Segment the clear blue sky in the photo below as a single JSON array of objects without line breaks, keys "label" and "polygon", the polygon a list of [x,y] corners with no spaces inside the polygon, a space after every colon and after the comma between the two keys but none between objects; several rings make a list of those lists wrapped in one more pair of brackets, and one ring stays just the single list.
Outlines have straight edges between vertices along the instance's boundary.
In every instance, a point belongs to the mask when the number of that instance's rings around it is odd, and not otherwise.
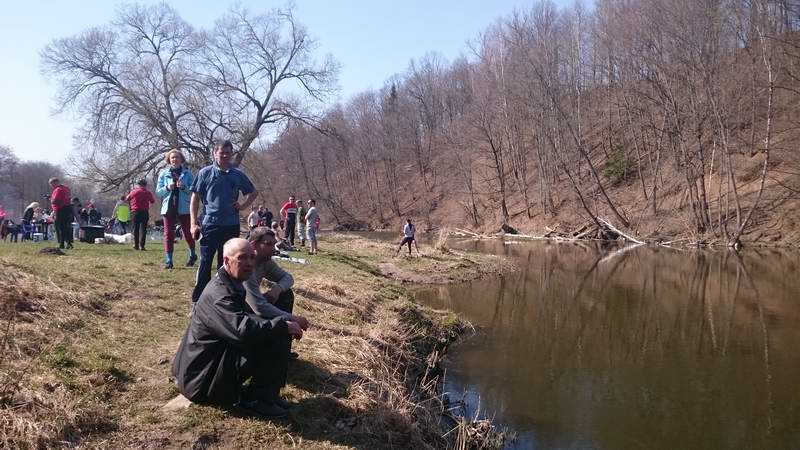
[{"label": "clear blue sky", "polygon": [[[381,87],[386,79],[405,70],[412,58],[418,58],[429,52],[438,52],[450,61],[466,50],[466,42],[473,39],[489,25],[516,9],[526,9],[532,4],[532,0],[409,0],[398,2],[379,0],[296,0],[296,17],[321,44],[320,54],[331,53],[341,64],[340,84],[342,100],[365,89]],[[3,24],[0,28],[0,56],[3,61],[0,80],[0,144],[10,145],[21,160],[41,160],[63,163],[73,147],[72,136],[80,121],[67,115],[53,116],[55,85],[46,81],[39,71],[39,51],[54,38],[70,36],[92,26],[108,24],[113,18],[121,2],[97,0],[47,1],[14,1],[5,2],[0,12]],[[194,27],[208,27],[236,2],[204,0],[174,0],[168,2]],[[239,3],[254,12],[287,5],[285,2],[245,1]]]}]

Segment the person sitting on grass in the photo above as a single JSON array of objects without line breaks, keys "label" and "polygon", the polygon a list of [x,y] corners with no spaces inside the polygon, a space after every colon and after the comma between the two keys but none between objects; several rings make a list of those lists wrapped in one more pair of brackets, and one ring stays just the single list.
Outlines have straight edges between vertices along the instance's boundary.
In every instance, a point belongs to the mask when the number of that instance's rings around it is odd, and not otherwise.
[{"label": "person sitting on grass", "polygon": [[294,251],[294,249],[291,245],[286,239],[283,238],[282,239],[278,221],[272,221],[271,228],[276,238],[276,243],[274,247],[277,252],[284,251]]},{"label": "person sitting on grass", "polygon": [[[188,328],[183,337],[173,361],[172,369],[179,391],[192,402],[225,407],[264,418],[280,418],[286,416],[289,405],[280,395],[280,389],[285,385],[288,365],[287,339],[299,339],[304,335],[300,325],[281,316],[268,320],[257,315],[246,302],[246,291],[242,283],[249,279],[255,268],[255,249],[246,239],[232,238],[225,243],[223,249],[223,265],[212,280],[204,288],[194,308]],[[250,383],[246,388],[242,384],[249,379]]]},{"label": "person sitting on grass", "polygon": [[[276,317],[283,317],[287,320],[298,323],[303,330],[308,330],[309,322],[305,317],[292,314],[294,302],[294,295],[291,289],[294,282],[293,276],[280,267],[272,258],[277,239],[274,231],[266,227],[258,227],[252,230],[248,239],[255,249],[255,269],[253,273],[244,285],[247,292],[246,301],[252,310],[258,315],[267,319],[272,319]],[[264,278],[273,284],[267,293],[262,293],[260,287]],[[291,340],[288,340],[289,357],[294,360],[298,357],[297,353],[291,351]]]}]

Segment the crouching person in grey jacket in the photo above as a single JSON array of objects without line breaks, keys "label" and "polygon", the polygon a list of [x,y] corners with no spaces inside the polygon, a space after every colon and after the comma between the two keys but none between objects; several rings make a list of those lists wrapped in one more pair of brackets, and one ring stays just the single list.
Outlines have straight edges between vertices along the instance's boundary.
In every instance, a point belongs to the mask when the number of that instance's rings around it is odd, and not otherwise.
[{"label": "crouching person in grey jacket", "polygon": [[[281,316],[269,320],[259,317],[246,303],[246,292],[242,283],[250,277],[254,269],[254,247],[244,239],[236,238],[228,241],[223,248],[223,266],[203,291],[195,307],[187,330],[183,337],[173,362],[172,371],[180,392],[193,402],[234,408],[263,418],[278,418],[286,416],[289,405],[280,396],[280,389],[285,385],[288,362],[287,341],[292,338],[301,339],[304,330],[296,323]],[[250,383],[245,390],[242,385],[249,379]]]}]

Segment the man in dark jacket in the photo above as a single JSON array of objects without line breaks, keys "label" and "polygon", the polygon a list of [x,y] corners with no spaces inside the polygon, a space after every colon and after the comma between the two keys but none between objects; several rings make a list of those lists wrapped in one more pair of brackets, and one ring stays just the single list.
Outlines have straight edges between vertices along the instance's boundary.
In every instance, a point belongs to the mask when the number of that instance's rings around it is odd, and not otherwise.
[{"label": "man in dark jacket", "polygon": [[[287,338],[302,338],[303,331],[298,324],[282,316],[269,320],[258,317],[245,301],[246,293],[242,283],[250,277],[254,269],[254,247],[244,239],[234,238],[225,243],[223,250],[223,266],[205,288],[196,304],[187,330],[181,342],[173,362],[172,371],[181,394],[196,403],[233,407],[261,417],[277,418],[286,416],[288,405],[280,396],[280,388],[285,385],[288,362]],[[249,378],[251,383],[243,393],[242,385]]]}]

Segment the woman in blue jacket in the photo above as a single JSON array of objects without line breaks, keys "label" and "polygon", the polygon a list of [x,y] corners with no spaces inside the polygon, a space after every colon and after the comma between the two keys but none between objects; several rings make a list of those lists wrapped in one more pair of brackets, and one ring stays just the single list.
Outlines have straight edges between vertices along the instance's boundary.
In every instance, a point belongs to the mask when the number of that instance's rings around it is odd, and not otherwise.
[{"label": "woman in blue jacket", "polygon": [[193,266],[197,260],[195,249],[195,242],[191,234],[190,212],[189,208],[193,178],[191,171],[185,167],[185,158],[179,150],[171,150],[166,154],[165,161],[170,165],[160,172],[156,192],[162,199],[161,213],[164,221],[165,269],[173,269],[173,255],[176,226],[179,222],[189,248],[189,255],[186,265],[188,267]]}]

